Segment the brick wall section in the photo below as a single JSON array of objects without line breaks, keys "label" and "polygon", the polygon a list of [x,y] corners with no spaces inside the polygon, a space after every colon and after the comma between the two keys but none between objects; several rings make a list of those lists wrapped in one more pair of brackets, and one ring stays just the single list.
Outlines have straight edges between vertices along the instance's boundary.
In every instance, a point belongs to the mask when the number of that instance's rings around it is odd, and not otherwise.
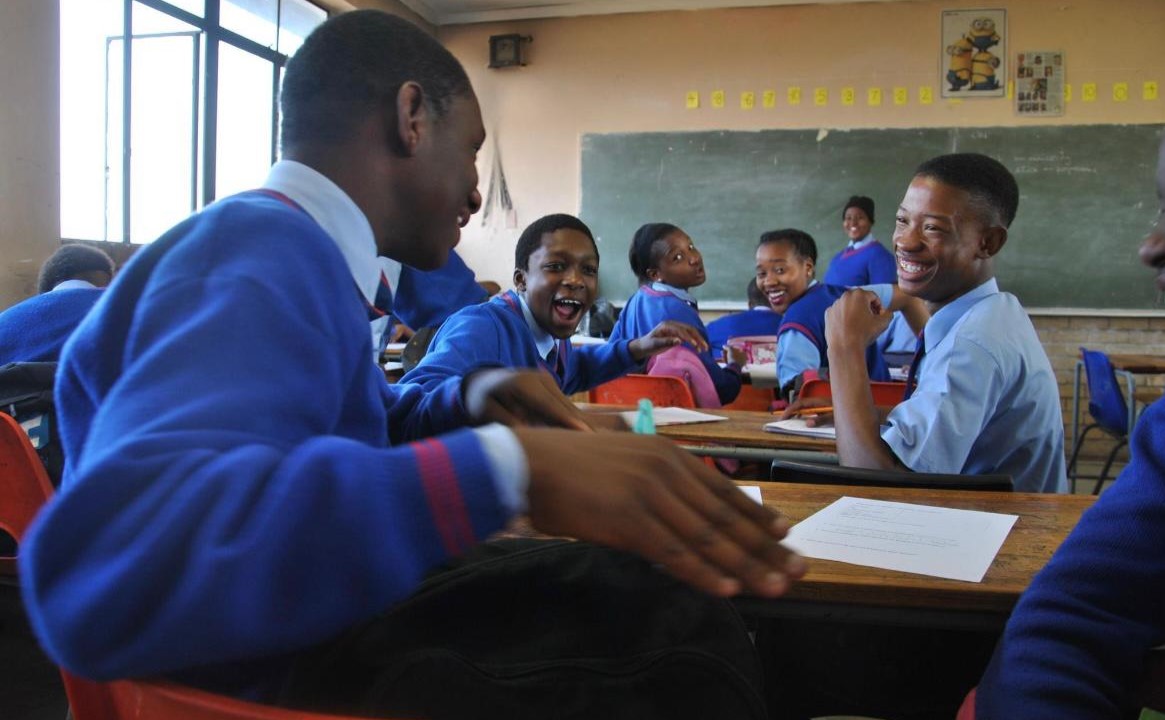
[{"label": "brick wall section", "polygon": [[[1074,369],[1081,346],[1113,353],[1128,353],[1165,355],[1165,318],[1152,317],[1036,316],[1031,318],[1055,371],[1059,384],[1065,425],[1066,453],[1071,451],[1071,419]],[[1115,442],[1099,431],[1093,430],[1080,454],[1087,461],[1102,462]],[[1154,388],[1165,392],[1165,376],[1137,375],[1136,388]],[[1082,377],[1081,384],[1081,425],[1088,423],[1087,406],[1088,393],[1086,383]],[[1118,454],[1113,476],[1127,460],[1127,449]],[[1088,474],[1088,469],[1081,467],[1082,475]]]}]

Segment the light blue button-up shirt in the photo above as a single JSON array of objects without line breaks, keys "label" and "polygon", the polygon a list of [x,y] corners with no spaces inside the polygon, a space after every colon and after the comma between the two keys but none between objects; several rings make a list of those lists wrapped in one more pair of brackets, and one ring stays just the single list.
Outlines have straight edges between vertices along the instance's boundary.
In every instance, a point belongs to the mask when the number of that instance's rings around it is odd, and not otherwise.
[{"label": "light blue button-up shirt", "polygon": [[916,472],[1012,475],[1017,492],[1066,492],[1063,421],[1056,377],[1030,320],[1015,296],[1000,292],[993,278],[935,312],[924,328],[926,352],[919,366],[917,387],[911,398],[893,409],[881,437],[904,464]]}]

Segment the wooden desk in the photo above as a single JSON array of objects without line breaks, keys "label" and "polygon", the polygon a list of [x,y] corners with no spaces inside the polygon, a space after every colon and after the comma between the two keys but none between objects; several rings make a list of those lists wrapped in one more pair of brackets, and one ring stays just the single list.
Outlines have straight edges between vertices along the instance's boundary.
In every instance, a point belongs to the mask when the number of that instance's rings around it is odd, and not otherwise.
[{"label": "wooden desk", "polygon": [[1020,516],[980,584],[809,558],[809,571],[783,598],[772,600],[745,597],[736,601],[743,612],[759,616],[828,618],[864,622],[970,629],[997,629],[1003,625],[1022,592],[1096,498],[1090,496],[970,491],[857,487],[741,481],[760,486],[764,502],[797,523],[845,495],[855,497],[1012,514]]},{"label": "wooden desk", "polygon": [[1136,374],[1165,374],[1165,356],[1141,354],[1109,354],[1109,359],[1115,369],[1127,371]]},{"label": "wooden desk", "polygon": [[[657,426],[656,433],[690,447],[698,453],[748,460],[772,459],[775,451],[802,451],[818,453],[836,453],[836,444],[835,440],[766,432],[763,425],[776,419],[770,412],[720,409],[698,409],[703,413],[728,418],[724,421]],[[610,412],[633,409],[623,406],[577,403],[580,408],[588,412]],[[724,451],[719,453],[707,451],[696,446],[713,446]]]}]

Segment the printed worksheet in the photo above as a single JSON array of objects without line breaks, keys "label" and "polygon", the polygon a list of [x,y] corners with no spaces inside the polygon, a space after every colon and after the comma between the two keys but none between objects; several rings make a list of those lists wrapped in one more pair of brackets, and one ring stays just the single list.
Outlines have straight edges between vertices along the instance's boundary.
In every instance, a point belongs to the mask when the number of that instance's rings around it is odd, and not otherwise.
[{"label": "printed worksheet", "polygon": [[847,497],[843,497],[791,528],[785,544],[808,557],[974,582],[981,581],[1018,517],[1012,515]]}]

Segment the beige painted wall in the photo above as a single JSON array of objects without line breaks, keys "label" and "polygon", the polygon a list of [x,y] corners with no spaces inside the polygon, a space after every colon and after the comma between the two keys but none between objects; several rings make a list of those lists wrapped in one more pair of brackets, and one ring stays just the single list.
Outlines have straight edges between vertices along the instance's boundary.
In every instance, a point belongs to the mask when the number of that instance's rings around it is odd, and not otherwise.
[{"label": "beige painted wall", "polygon": [[0,193],[0,308],[33,293],[40,264],[57,246],[59,239],[59,198],[58,3],[54,0],[4,0],[0,5],[0,88]]},{"label": "beige painted wall", "polygon": [[[498,139],[509,188],[517,210],[517,227],[482,226],[476,217],[465,234],[461,252],[482,277],[507,283],[512,271],[512,247],[522,226],[548,212],[576,212],[579,205],[579,143],[582,133],[667,130],[967,126],[1165,122],[1165,100],[1143,101],[1139,90],[1146,79],[1165,83],[1160,43],[1165,36],[1165,3],[1160,0],[1015,0],[1000,3],[914,2],[808,5],[727,10],[614,15],[440,28],[439,37],[464,63],[479,94],[488,131]],[[1067,53],[1067,78],[1078,98],[1082,82],[1098,83],[1100,100],[1089,104],[1074,100],[1063,118],[1018,120],[1008,99],[939,100],[939,22],[942,9],[980,6],[1005,7],[1008,11],[1008,57],[1021,50],[1062,49]],[[532,35],[528,67],[488,70],[488,35],[511,32]],[[1112,82],[1128,82],[1134,99],[1118,104],[1111,100]],[[896,107],[889,98],[895,85],[910,89],[909,105]],[[880,86],[885,97],[881,107],[866,106],[866,89]],[[785,92],[790,85],[801,86],[804,97],[799,107],[788,106]],[[740,109],[740,92],[755,91],[758,106],[750,112]],[[813,106],[812,89],[826,87],[831,97],[826,107]],[[488,182],[492,157],[488,144],[481,160],[483,192]],[[855,87],[858,102],[843,108],[839,97],[842,87]],[[918,87],[931,86],[937,99],[929,106],[918,103]],[[685,92],[699,91],[702,108],[685,110]],[[760,108],[762,91],[777,91],[777,107]],[[726,108],[710,108],[712,90],[726,91]]]}]

